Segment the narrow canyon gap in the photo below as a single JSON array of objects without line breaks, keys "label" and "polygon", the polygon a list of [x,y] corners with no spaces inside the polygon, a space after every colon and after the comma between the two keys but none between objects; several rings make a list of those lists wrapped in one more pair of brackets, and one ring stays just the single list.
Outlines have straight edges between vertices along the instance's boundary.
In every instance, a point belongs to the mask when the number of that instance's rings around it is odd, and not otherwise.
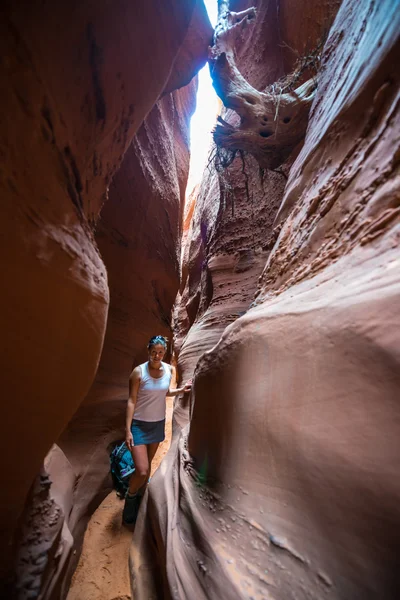
[{"label": "narrow canyon gap", "polygon": [[[1,10],[3,140],[1,182],[4,249],[2,311],[4,337],[2,363],[5,375],[2,461],[6,484],[1,506],[2,582],[7,580],[16,549],[18,600],[33,597],[49,600],[65,598],[89,516],[109,490],[108,444],[123,436],[127,381],[132,364],[141,362],[148,333],[171,333],[181,381],[195,376],[190,402],[175,401],[172,446],[145,495],[131,547],[129,564],[133,598],[321,600],[398,599],[400,497],[399,468],[400,315],[399,64],[400,11],[398,1],[312,0],[220,0],[220,12],[233,11],[227,21],[238,28],[233,47],[218,47],[202,1],[140,2],[88,3],[6,2]],[[196,73],[208,57],[211,69],[219,65],[216,87],[224,103],[208,165],[200,184],[183,207],[189,163],[188,122],[195,105]],[[280,144],[273,141],[292,119],[279,104],[289,75],[291,93],[312,79],[300,132]],[[247,109],[220,83],[232,59],[246,85]],[[260,113],[266,94],[277,106]],[[253,119],[265,117],[256,138]],[[17,440],[11,464],[9,448]],[[15,539],[18,521],[24,526]]]}]

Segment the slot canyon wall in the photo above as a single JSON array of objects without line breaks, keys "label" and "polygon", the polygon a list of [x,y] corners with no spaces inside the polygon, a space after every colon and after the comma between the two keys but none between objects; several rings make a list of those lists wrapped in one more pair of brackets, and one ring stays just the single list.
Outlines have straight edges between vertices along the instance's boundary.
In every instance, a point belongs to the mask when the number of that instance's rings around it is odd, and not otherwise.
[{"label": "slot canyon wall", "polygon": [[[0,517],[1,589],[10,598],[10,578],[17,525],[23,528],[17,571],[18,597],[61,598],[73,564],[78,558],[84,525],[106,488],[107,446],[124,429],[120,413],[132,362],[142,357],[143,343],[154,330],[170,331],[169,314],[179,283],[178,255],[182,204],[188,169],[188,121],[194,106],[196,84],[190,81],[205,61],[212,30],[202,1],[150,1],[135,3],[121,1],[112,4],[92,3],[4,2],[1,8],[1,43],[2,123],[1,212],[4,232],[1,237],[3,292],[1,297],[3,392],[3,419],[0,451],[3,479]],[[51,445],[57,441],[31,491],[31,501],[24,507],[27,495]],[[147,278],[146,270],[154,271],[154,278]]]},{"label": "slot canyon wall", "polygon": [[[188,206],[187,221],[191,221],[184,253],[180,295],[175,311],[175,331],[180,370],[188,377],[195,370],[191,407],[177,405],[174,443],[160,470],[154,477],[140,513],[131,550],[132,590],[135,598],[295,599],[396,600],[399,588],[399,562],[400,488],[398,476],[400,449],[400,342],[398,328],[400,316],[399,65],[399,2],[343,0],[325,44],[316,93],[304,145],[296,150],[284,169],[289,175],[286,183],[269,173],[262,187],[254,164],[248,163],[249,204],[240,163],[233,164],[222,177],[206,171],[195,205]],[[265,69],[277,77],[290,68],[283,53],[275,73],[261,58],[260,40],[271,40],[278,28],[281,43],[304,52],[304,39],[316,39],[338,6],[280,1],[276,18],[281,27],[271,26],[271,36],[260,36],[270,2],[257,2],[258,19],[248,41],[251,51],[237,61],[242,73],[259,89],[270,80],[254,74]],[[254,3],[240,2],[230,7],[243,9]]]},{"label": "slot canyon wall", "polygon": [[[276,238],[273,223],[282,199],[290,166],[299,150],[299,146],[282,168],[282,173],[267,170],[261,171],[251,155],[246,155],[244,161],[238,156],[227,169],[217,174],[212,161],[205,172],[196,200],[186,207],[187,216],[193,215],[186,225],[188,231],[183,243],[182,279],[174,316],[174,349],[179,359],[178,367],[183,380],[191,377],[199,357],[217,342],[225,328],[247,310],[254,298],[258,280]],[[257,17],[255,28],[244,32],[236,49],[237,63],[244,77],[257,89],[264,89],[291,71],[298,57],[312,51],[326,35],[339,5],[339,0],[328,0],[324,2],[280,2],[274,6],[269,2],[230,2],[231,11],[239,11],[256,5]],[[174,420],[179,429],[188,423],[188,406],[180,406],[178,398],[174,413]],[[224,118],[228,123],[237,124],[238,116],[231,110],[224,110]]]}]

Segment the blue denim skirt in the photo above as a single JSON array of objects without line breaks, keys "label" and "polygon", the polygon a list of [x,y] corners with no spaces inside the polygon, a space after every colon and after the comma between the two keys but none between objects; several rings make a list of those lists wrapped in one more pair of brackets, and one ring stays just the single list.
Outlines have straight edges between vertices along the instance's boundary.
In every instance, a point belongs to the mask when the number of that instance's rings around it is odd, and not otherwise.
[{"label": "blue denim skirt", "polygon": [[133,419],[131,428],[134,444],[135,446],[142,445],[147,445],[153,443],[161,443],[165,438],[165,419],[160,421],[152,422]]}]

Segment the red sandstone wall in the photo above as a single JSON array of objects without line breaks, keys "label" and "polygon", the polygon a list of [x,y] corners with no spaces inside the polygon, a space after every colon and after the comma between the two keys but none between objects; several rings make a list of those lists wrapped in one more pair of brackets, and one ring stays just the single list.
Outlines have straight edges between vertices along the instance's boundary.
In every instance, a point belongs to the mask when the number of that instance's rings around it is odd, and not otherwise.
[{"label": "red sandstone wall", "polygon": [[[293,165],[275,225],[282,229],[262,273],[254,307],[227,327],[218,342],[197,362],[192,401],[194,406],[189,435],[184,431],[171,449],[163,472],[155,477],[140,516],[131,553],[135,598],[147,598],[150,589],[157,597],[236,598],[315,599],[394,599],[398,598],[400,495],[398,480],[400,414],[398,409],[400,353],[398,330],[400,300],[399,225],[399,13],[394,3],[344,0],[325,47],[320,79],[304,146]],[[304,19],[320,18],[311,2]],[[153,554],[159,561],[149,577]]]},{"label": "red sandstone wall", "polygon": [[[288,170],[296,155],[298,148],[283,169],[284,175],[271,172],[260,173],[258,164],[248,155],[244,165],[238,157],[229,168],[218,175],[212,165],[206,170],[197,197],[192,219],[183,251],[181,288],[175,309],[174,328],[174,348],[179,358],[179,371],[183,380],[192,377],[196,363],[201,355],[218,341],[224,329],[248,309],[254,297],[258,280],[277,235],[273,230],[275,217],[283,196]],[[242,73],[252,85],[261,90],[290,71],[299,55],[311,51],[326,34],[339,5],[339,1],[293,3],[282,2],[273,6],[268,2],[231,2],[231,10],[240,10],[257,5],[257,20],[255,26],[239,40],[237,50],[237,63]],[[189,406],[183,406],[178,398],[175,404],[175,423],[181,427],[187,423]],[[234,124],[237,117],[236,112],[224,110],[224,119]],[[298,28],[292,26],[294,22],[301,24],[301,36]]]},{"label": "red sandstone wall", "polygon": [[[36,484],[37,491],[27,512],[17,570],[18,584],[23,592],[33,581],[41,586],[43,598],[57,600],[67,593],[70,578],[78,560],[83,535],[89,515],[110,489],[109,464],[109,444],[124,437],[127,382],[133,365],[145,360],[147,340],[154,331],[170,334],[169,317],[179,282],[178,256],[180,232],[180,219],[189,165],[188,122],[194,108],[196,85],[195,79],[190,85],[162,98],[147,117],[136,135],[110,188],[109,198],[103,209],[96,230],[96,238],[109,275],[110,305],[106,336],[98,373],[88,396],[58,440],[59,447],[51,451],[46,460],[46,473],[52,485],[48,490],[39,479]],[[51,508],[52,524],[37,508],[43,496]],[[41,541],[39,552],[31,537]],[[47,548],[47,557],[42,557],[43,547]],[[60,555],[57,561],[52,558],[56,554]],[[37,570],[38,559],[42,568]]]},{"label": "red sandstone wall", "polygon": [[[225,328],[249,308],[257,288],[257,283],[272,245],[272,224],[281,200],[286,180],[283,175],[272,172],[265,174],[262,182],[257,166],[252,158],[247,157],[244,175],[241,160],[237,158],[220,180],[215,172],[206,171],[199,191],[188,237],[188,249],[183,268],[187,271],[185,286],[175,311],[175,349],[179,358],[179,370],[184,381],[192,376],[199,356],[215,344]],[[187,424],[189,407],[178,398],[175,404],[174,418],[176,424],[182,427]]]},{"label": "red sandstone wall", "polygon": [[[398,105],[399,16],[391,2],[357,4],[344,2],[325,49],[325,59],[304,148],[293,165],[280,213],[281,233],[264,270],[255,308],[226,330],[218,346],[199,362],[195,390],[195,406],[189,439],[189,450],[199,468],[206,460],[208,473],[220,482],[222,500],[258,523],[265,543],[269,539],[270,574],[280,592],[275,596],[289,599],[299,594],[316,597],[352,598],[398,598],[398,540],[400,488],[395,473],[398,467],[400,422],[398,406],[400,345],[396,325],[399,319],[399,286]],[[291,570],[284,576],[279,574],[280,564]],[[244,547],[253,536],[247,529]],[[301,576],[307,584],[301,593]],[[247,494],[235,496],[242,489]]]},{"label": "red sandstone wall", "polygon": [[[9,567],[11,537],[28,491],[46,453],[62,431],[88,392],[95,376],[104,340],[109,300],[107,271],[96,245],[94,226],[107,194],[108,187],[136,131],[168,83],[175,59],[186,52],[191,57],[188,69],[180,68],[181,80],[176,76],[174,86],[186,83],[204,56],[206,42],[196,40],[202,56],[183,49],[196,2],[148,1],[138,4],[122,0],[112,3],[91,3],[7,2],[2,5],[0,24],[1,61],[0,66],[2,121],[1,213],[3,233],[1,237],[3,289],[1,299],[2,356],[4,410],[0,450],[2,472],[5,483],[0,506],[1,576]],[[211,29],[201,25],[203,37]],[[172,288],[165,303],[171,302]]]}]

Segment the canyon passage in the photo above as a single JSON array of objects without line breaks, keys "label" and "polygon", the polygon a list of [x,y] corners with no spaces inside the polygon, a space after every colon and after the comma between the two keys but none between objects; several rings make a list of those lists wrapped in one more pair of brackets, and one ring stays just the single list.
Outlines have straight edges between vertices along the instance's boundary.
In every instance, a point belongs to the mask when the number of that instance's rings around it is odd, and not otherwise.
[{"label": "canyon passage", "polygon": [[[203,0],[65,2],[5,1],[1,8],[0,28],[2,245],[1,344],[3,411],[0,455],[3,478],[0,515],[1,597],[19,600],[235,599],[272,600],[398,600],[400,541],[400,129],[399,124],[400,5],[398,0],[215,0],[216,21],[212,26]],[[179,384],[193,378],[191,396],[178,396],[168,404],[168,439],[159,451],[133,533],[121,526],[122,505],[112,489],[108,454],[124,434],[128,381],[132,368],[146,360],[146,341],[156,333],[170,338],[167,360],[176,364]],[[220,102],[204,172],[194,189],[187,189],[190,161],[190,120],[195,111],[199,71],[206,65]]]}]

